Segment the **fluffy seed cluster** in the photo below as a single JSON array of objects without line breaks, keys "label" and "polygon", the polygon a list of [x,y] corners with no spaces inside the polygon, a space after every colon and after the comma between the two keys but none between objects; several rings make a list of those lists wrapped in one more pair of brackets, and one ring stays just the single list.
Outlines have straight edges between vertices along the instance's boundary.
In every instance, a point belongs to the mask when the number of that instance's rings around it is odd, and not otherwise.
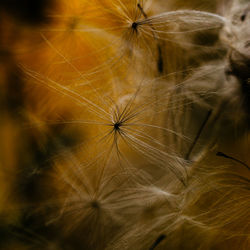
[{"label": "fluffy seed cluster", "polygon": [[95,250],[137,250],[250,249],[250,161],[249,157],[250,87],[250,4],[248,0],[211,1],[151,0],[81,0],[25,1],[25,8],[16,0],[0,2],[0,136],[0,232],[0,248],[8,250],[18,249]]}]

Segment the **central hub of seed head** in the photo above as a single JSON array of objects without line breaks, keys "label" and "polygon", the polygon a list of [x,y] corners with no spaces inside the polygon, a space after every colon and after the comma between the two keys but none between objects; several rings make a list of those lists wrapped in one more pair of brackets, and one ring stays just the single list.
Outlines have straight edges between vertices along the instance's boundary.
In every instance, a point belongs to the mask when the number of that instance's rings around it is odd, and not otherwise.
[{"label": "central hub of seed head", "polygon": [[121,123],[120,122],[116,122],[115,124],[114,122],[114,130],[119,130],[121,125]]},{"label": "central hub of seed head", "polygon": [[100,207],[100,203],[98,201],[94,200],[92,202],[91,200],[90,206],[95,209],[99,209]]},{"label": "central hub of seed head", "polygon": [[132,25],[132,29],[137,30],[138,24],[137,22],[133,22]]}]

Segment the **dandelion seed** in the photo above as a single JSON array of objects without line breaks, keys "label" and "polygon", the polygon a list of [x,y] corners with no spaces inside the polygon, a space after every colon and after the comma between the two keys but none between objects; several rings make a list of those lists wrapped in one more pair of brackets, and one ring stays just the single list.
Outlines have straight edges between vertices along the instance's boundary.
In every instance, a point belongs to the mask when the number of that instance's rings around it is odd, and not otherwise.
[{"label": "dandelion seed", "polygon": [[211,115],[212,111],[213,110],[209,110],[207,115],[200,128],[192,144],[190,147],[190,148],[186,156],[186,159],[189,159],[192,152],[202,132],[204,128],[205,127],[208,120]]},{"label": "dandelion seed", "polygon": [[153,244],[151,248],[150,246],[150,250],[154,250],[166,237],[166,235],[160,235],[156,240],[154,244]]},{"label": "dandelion seed", "polygon": [[222,157],[229,159],[230,159],[239,163],[245,167],[249,170],[250,170],[250,167],[246,164],[243,162],[239,160],[234,158],[235,157],[229,156],[221,152],[217,152],[217,154],[215,155]]}]

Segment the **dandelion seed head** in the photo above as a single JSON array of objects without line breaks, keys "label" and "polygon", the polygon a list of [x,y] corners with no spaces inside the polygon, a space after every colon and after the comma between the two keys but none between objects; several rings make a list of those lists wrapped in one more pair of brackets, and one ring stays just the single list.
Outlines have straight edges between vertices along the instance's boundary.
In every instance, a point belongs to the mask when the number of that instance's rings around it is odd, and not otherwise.
[{"label": "dandelion seed head", "polygon": [[[233,67],[235,61],[243,61],[250,46],[248,35],[249,11],[239,12],[231,22],[232,17],[224,17],[217,14],[192,9],[171,11],[161,13],[160,2],[168,9],[168,1],[159,0],[151,1],[155,13],[145,7],[145,1],[127,0],[74,0],[70,1],[62,0],[63,9],[54,10],[51,19],[55,20],[38,34],[43,46],[39,46],[39,58],[27,73],[31,79],[31,83],[38,82],[78,105],[77,109],[64,103],[62,109],[72,115],[74,120],[68,121],[65,114],[62,124],[73,124],[79,126],[84,138],[81,144],[73,148],[66,148],[58,142],[63,152],[55,159],[53,187],[57,194],[49,204],[52,208],[54,225],[63,225],[58,230],[61,237],[78,238],[82,249],[106,249],[104,244],[112,242],[114,236],[117,249],[150,249],[150,246],[165,249],[189,249],[189,245],[183,247],[197,233],[205,237],[195,237],[196,245],[191,241],[190,249],[203,249],[206,236],[210,239],[207,248],[214,245],[209,243],[215,238],[210,233],[218,236],[220,229],[226,237],[249,233],[248,226],[240,228],[249,214],[249,181],[245,176],[230,172],[229,168],[219,171],[219,167],[215,164],[208,165],[202,158],[220,133],[216,131],[226,130],[218,120],[226,114],[231,112],[233,121],[239,118],[241,112],[236,112],[241,94],[235,91],[237,85],[227,81],[224,73],[227,60],[225,51],[232,51],[228,56]],[[203,44],[196,46],[191,38],[196,33],[205,33],[210,30],[228,33],[221,52],[217,52],[217,45],[213,44],[208,48]],[[218,60],[209,64],[201,55],[207,51],[213,51]],[[186,70],[189,59],[184,51],[199,58]],[[141,75],[149,83],[136,83]],[[175,93],[169,92],[168,87],[177,84]],[[53,106],[56,95],[52,94],[52,102],[43,106]],[[45,68],[40,70],[41,62],[47,61]],[[205,67],[197,68],[203,61]],[[120,242],[127,242],[123,248]],[[166,125],[166,116],[170,122]],[[151,80],[156,75],[161,77]],[[174,78],[169,77],[170,71]],[[50,117],[54,118],[54,112]]]}]

